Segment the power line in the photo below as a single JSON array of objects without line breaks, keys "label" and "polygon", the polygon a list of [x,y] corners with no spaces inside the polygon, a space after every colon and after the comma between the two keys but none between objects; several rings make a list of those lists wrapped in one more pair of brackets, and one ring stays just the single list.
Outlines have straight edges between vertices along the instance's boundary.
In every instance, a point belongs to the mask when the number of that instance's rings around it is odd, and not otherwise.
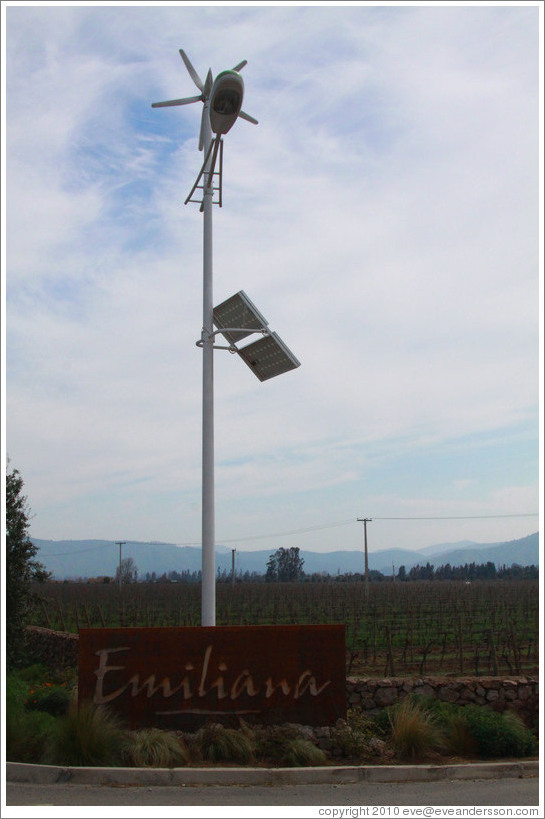
[{"label": "power line", "polygon": [[[418,516],[380,517],[374,516],[372,520],[398,520],[402,521],[411,520],[453,520],[476,519],[514,518],[521,517],[534,517],[539,516],[539,513],[516,513],[514,514],[486,515],[458,516]],[[288,531],[242,538],[221,539],[221,543],[240,542],[272,538],[306,533],[331,528],[339,527],[355,523],[354,519],[342,521]],[[181,543],[180,545],[194,545],[190,543]]]},{"label": "power line", "polygon": [[353,519],[332,523],[325,524],[288,531],[280,532],[264,535],[260,535],[241,538],[222,539],[221,543],[242,542],[250,540],[256,540],[300,534],[331,528],[335,528],[354,523]]},{"label": "power line", "polygon": [[539,516],[539,513],[522,513],[520,514],[509,514],[487,515],[475,515],[453,516],[426,516],[388,517],[375,517],[374,520],[428,520],[458,520],[481,519],[494,519],[507,518],[534,517]]},{"label": "power line", "polygon": [[107,548],[111,547],[112,543],[107,543],[101,546],[89,547],[84,549],[80,549],[75,552],[73,551],[57,553],[45,553],[40,548],[40,556],[44,557],[65,556],[71,556],[75,554],[82,554],[88,552],[96,551]]}]

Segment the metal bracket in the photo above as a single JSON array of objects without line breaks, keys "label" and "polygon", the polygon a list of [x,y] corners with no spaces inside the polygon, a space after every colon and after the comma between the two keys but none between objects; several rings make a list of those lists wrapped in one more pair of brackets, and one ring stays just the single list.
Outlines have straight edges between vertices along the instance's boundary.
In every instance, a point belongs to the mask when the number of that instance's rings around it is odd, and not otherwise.
[{"label": "metal bracket", "polygon": [[[207,334],[203,327],[201,339],[196,342],[196,346],[201,347],[204,346],[206,334],[209,339],[213,339],[216,335],[225,333],[226,332],[246,332],[247,335],[260,334],[264,336],[271,335],[271,331],[266,327],[255,329],[248,333],[248,328],[232,327],[226,327]],[[227,350],[232,353],[238,353],[239,349],[236,345],[232,344],[228,346],[222,345],[215,345],[214,343],[213,348]]]}]

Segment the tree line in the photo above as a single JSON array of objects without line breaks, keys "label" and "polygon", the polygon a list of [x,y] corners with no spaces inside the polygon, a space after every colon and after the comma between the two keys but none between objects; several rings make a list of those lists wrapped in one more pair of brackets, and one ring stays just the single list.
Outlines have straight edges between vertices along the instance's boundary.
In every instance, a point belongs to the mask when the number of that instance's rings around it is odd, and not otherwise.
[{"label": "tree line", "polygon": [[[457,566],[453,566],[449,563],[436,567],[428,562],[424,565],[417,564],[408,570],[404,565],[400,566],[396,574],[387,575],[376,570],[369,570],[369,582],[447,581],[500,580],[526,579],[530,580],[539,579],[539,569],[536,565],[524,566],[517,564],[497,566],[491,561],[480,564],[473,562]],[[236,571],[234,579],[231,570],[218,568],[216,574],[216,583],[287,582],[315,583],[336,582],[362,582],[366,579],[364,573],[338,573],[333,575],[327,572],[304,573],[304,561],[297,546],[288,549],[281,548],[270,554],[265,573],[257,571]],[[90,581],[86,578],[79,578],[79,582],[111,582],[124,585],[137,582],[154,583],[183,583],[187,584],[200,583],[202,578],[200,570],[171,570],[163,573],[147,572],[140,576],[134,558],[124,558],[117,570],[114,578],[106,577],[94,578]]]},{"label": "tree line", "polygon": [[535,579],[539,579],[539,569],[536,565],[524,566],[515,563],[510,566],[503,565],[498,568],[491,560],[486,563],[478,564],[473,562],[458,566],[452,566],[449,562],[436,568],[428,562],[425,566],[415,565],[408,572],[405,566],[400,566],[395,580],[406,581],[429,580],[457,580],[470,581],[474,580]]},{"label": "tree line", "polygon": [[[491,561],[480,564],[473,562],[458,566],[453,566],[449,563],[436,567],[428,562],[424,565],[416,565],[407,570],[404,565],[399,566],[398,574],[386,575],[376,570],[370,570],[369,575],[370,582],[406,582],[428,580],[451,580],[456,581],[526,579],[539,579],[539,569],[536,565],[524,566],[517,564],[497,566]],[[255,571],[235,572],[235,582],[342,582],[365,581],[364,573],[338,573],[334,575],[325,572],[317,573],[304,573],[304,561],[297,546],[289,549],[281,548],[270,554],[265,573]],[[148,573],[141,579],[147,582],[170,582],[193,583],[201,581],[201,572],[185,570],[180,572],[174,570],[158,575],[154,572]],[[218,569],[216,579],[220,583],[233,582],[233,572],[226,569]]]}]

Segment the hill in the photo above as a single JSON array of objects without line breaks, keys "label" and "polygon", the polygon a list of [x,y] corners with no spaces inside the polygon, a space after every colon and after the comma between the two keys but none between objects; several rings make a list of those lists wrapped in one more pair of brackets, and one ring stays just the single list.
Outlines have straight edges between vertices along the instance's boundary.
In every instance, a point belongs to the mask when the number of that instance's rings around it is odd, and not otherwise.
[{"label": "hill", "polygon": [[[445,544],[439,544],[435,554],[430,546],[420,551],[391,549],[368,553],[369,568],[391,576],[393,563],[396,573],[402,564],[408,570],[415,565],[429,563],[437,567],[449,563],[453,566],[492,561],[497,567],[517,563],[522,566],[539,565],[539,535],[535,533],[523,538],[507,542],[486,544],[465,542],[463,547],[445,551]],[[53,541],[31,537],[38,550],[37,558],[56,579],[72,579],[114,575],[119,564],[119,547],[114,541],[94,540],[73,540]],[[159,576],[168,571],[199,571],[201,567],[201,548],[184,546],[159,542],[128,542],[122,546],[122,558],[132,557],[141,577],[153,572]],[[300,555],[304,561],[304,570],[307,574],[318,573],[332,574],[364,573],[363,550],[320,552],[301,550]],[[236,551],[236,571],[265,573],[268,559],[273,549],[254,551]],[[216,546],[216,565],[218,570],[231,572],[232,551],[224,546]]]},{"label": "hill", "polygon": [[423,554],[426,555],[432,554],[435,558],[444,553],[472,546],[476,546],[479,545],[474,541],[464,540],[463,541],[443,543],[429,546],[418,550]]}]

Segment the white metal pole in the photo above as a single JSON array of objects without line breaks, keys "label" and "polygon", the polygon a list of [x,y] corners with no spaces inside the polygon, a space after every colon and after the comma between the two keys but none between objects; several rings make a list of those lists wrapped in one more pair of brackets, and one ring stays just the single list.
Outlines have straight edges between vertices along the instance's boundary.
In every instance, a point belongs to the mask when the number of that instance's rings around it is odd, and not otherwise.
[{"label": "white metal pole", "polygon": [[[202,329],[203,355],[202,444],[202,571],[201,626],[215,626],[216,615],[215,592],[215,531],[214,466],[214,410],[213,365],[213,269],[212,218],[213,185],[207,186],[208,174],[204,174],[203,183],[203,325]],[[209,100],[204,103],[203,139],[205,156],[211,141],[211,130],[208,112]]]}]

